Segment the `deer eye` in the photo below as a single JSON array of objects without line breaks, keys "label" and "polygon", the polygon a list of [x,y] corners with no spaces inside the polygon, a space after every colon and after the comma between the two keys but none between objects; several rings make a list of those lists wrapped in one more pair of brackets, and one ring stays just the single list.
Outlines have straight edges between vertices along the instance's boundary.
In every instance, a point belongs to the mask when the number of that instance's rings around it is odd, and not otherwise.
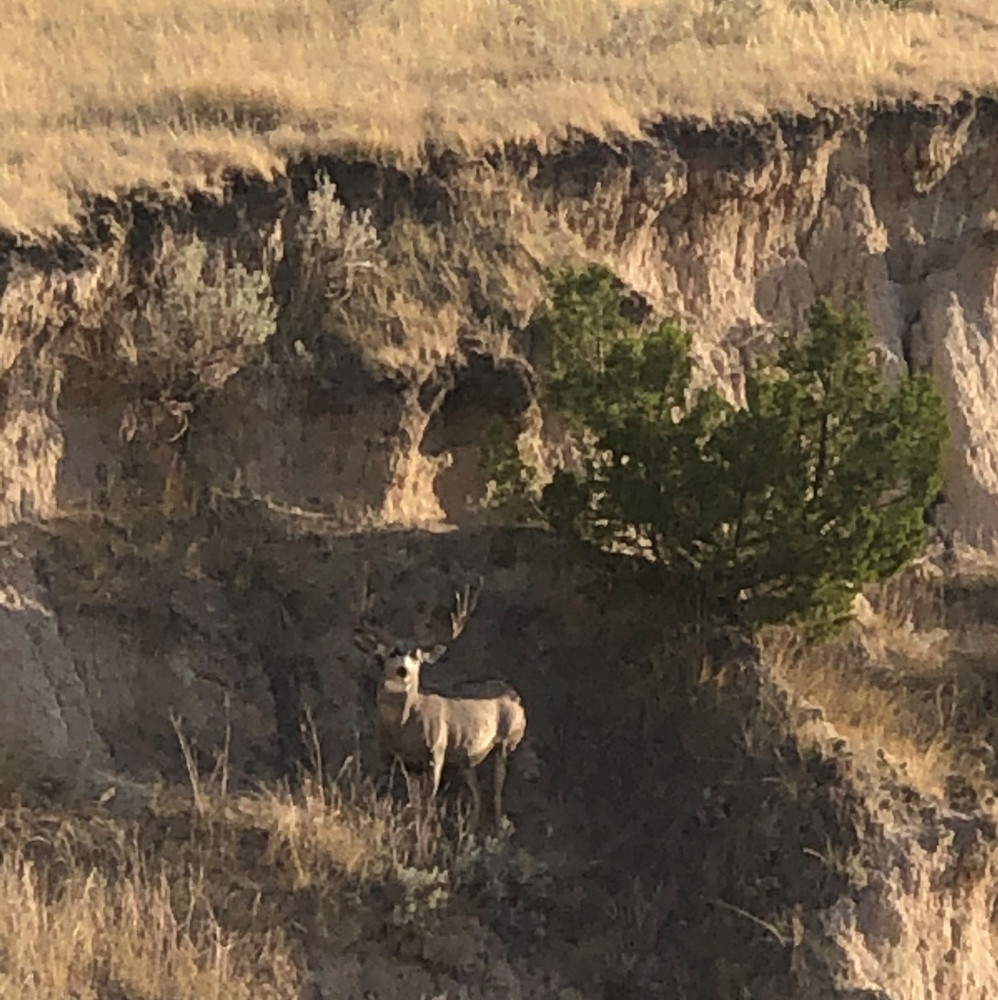
[{"label": "deer eye", "polygon": [[405,679],[407,675],[407,668],[404,666],[399,666],[396,670],[396,676],[401,679]]}]

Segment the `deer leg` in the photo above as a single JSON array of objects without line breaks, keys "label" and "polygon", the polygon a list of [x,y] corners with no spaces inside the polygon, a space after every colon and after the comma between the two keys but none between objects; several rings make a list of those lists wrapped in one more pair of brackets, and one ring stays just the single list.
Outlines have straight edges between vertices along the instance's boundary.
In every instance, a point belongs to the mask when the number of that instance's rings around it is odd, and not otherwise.
[{"label": "deer leg", "polygon": [[389,752],[381,752],[381,768],[379,778],[379,785],[383,793],[392,798],[396,797],[397,775],[400,770],[406,784],[406,793],[409,794],[408,775],[399,758]]},{"label": "deer leg", "polygon": [[507,752],[504,744],[500,744],[496,751],[496,758],[493,789],[495,821],[498,830],[502,828],[503,815],[502,808],[502,793],[507,771]]},{"label": "deer leg", "polygon": [[471,792],[473,802],[472,811],[471,828],[473,832],[477,829],[479,822],[481,807],[481,795],[474,767],[470,765],[464,769],[464,778]]},{"label": "deer leg", "polygon": [[441,781],[445,755],[443,751],[433,752],[432,761],[432,782],[430,796],[431,799],[435,798]]},{"label": "deer leg", "polygon": [[405,784],[406,796],[407,802],[417,808],[421,805],[422,797],[422,791],[420,783],[420,775],[412,773],[399,761],[399,769],[401,770]]}]

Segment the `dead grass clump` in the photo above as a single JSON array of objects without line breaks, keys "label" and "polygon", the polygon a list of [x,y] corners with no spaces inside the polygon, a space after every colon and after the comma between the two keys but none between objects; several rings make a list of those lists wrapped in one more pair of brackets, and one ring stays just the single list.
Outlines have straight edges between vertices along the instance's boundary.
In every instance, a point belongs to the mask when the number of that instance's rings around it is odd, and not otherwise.
[{"label": "dead grass clump", "polygon": [[411,876],[415,871],[448,872],[455,868],[462,853],[470,849],[470,838],[459,813],[456,826],[439,800],[421,801],[419,779],[406,779],[412,802],[400,806],[389,796],[379,795],[371,779],[363,774],[358,757],[347,757],[334,779],[327,780],[315,725],[310,718],[303,728],[310,737],[311,769],[302,773],[293,788],[287,781],[271,787],[263,786],[256,792],[229,796],[229,729],[223,746],[216,753],[212,771],[202,776],[194,752],[183,731],[182,720],[174,716],[173,724],[187,771],[194,816],[200,825],[211,832],[211,841],[216,847],[226,839],[237,840],[242,831],[260,831],[266,835],[268,863],[279,862],[292,873],[292,890],[315,886],[333,886],[344,881],[362,885]]},{"label": "dead grass clump", "polygon": [[367,881],[383,877],[390,869],[397,832],[397,818],[386,803],[370,796],[365,804],[336,786],[324,787],[318,779],[305,778],[296,793],[285,784],[275,789],[263,789],[256,796],[240,798],[236,807],[256,825],[268,831],[270,858],[284,858],[292,871],[297,888],[328,882],[331,872]]},{"label": "dead grass clump", "polygon": [[857,600],[856,617],[860,639],[872,659],[884,662],[899,660],[904,669],[913,670],[917,667],[927,674],[944,670],[948,661],[949,635],[946,625],[944,574],[931,562],[924,560],[912,566],[883,584],[872,586]]},{"label": "dead grass clump", "polygon": [[820,646],[808,645],[796,630],[788,626],[765,630],[760,638],[765,659],[788,687],[806,704],[819,708],[832,734],[845,738],[854,751],[874,757],[883,753],[904,770],[909,780],[926,793],[942,795],[949,775],[968,765],[961,752],[962,736],[956,729],[955,673],[950,658],[940,577],[927,562],[913,567],[857,599],[857,619],[842,636]]},{"label": "dead grass clump", "polygon": [[785,626],[766,630],[760,639],[764,660],[805,707],[820,709],[822,723],[814,733],[819,739],[845,738],[853,752],[872,760],[883,753],[906,774],[907,778],[925,794],[943,795],[947,776],[959,768],[946,711],[945,688],[941,683],[925,690],[913,689],[905,672],[885,672],[872,663],[854,634],[818,647],[807,644],[793,628]]},{"label": "dead grass clump", "polygon": [[107,815],[10,810],[0,817],[0,996],[44,1000],[56,997],[198,1000],[290,1000],[298,997],[308,948],[298,935],[315,916],[316,904],[330,920],[347,905],[375,922],[388,921],[429,934],[427,921],[453,905],[460,881],[462,852],[471,858],[469,837],[432,803],[404,807],[378,795],[351,760],[331,783],[320,772],[303,777],[295,791],[287,786],[230,794],[225,749],[210,775],[199,775],[188,742],[180,737],[193,795],[153,788],[144,808],[126,807],[118,820]]},{"label": "dead grass clump", "polygon": [[270,858],[283,859],[294,873],[295,887],[326,884],[338,876],[369,884],[407,876],[415,870],[444,873],[453,870],[472,845],[461,816],[452,817],[440,802],[415,800],[411,805],[399,805],[376,792],[369,779],[362,777],[357,763],[349,758],[335,781],[326,784],[320,775],[303,777],[294,791],[287,784],[238,799],[237,808],[244,818],[268,832]]},{"label": "dead grass clump", "polygon": [[184,888],[188,906],[179,913],[174,904],[174,887],[167,872],[149,873],[133,850],[123,848],[112,873],[89,865],[69,851],[40,864],[31,858],[39,852],[36,838],[4,851],[0,872],[0,996],[31,1000],[50,1000],[54,997],[128,996],[131,1000],[211,1000],[291,1000],[298,996],[298,974],[278,934],[237,936],[224,930],[210,907],[202,878],[188,873]]},{"label": "dead grass clump", "polygon": [[493,317],[508,318],[511,326],[524,323],[544,291],[539,263],[567,248],[569,237],[522,189],[517,182],[500,171],[475,171],[459,202],[439,208],[447,221],[420,219],[406,212],[391,221],[381,234],[381,248],[377,260],[357,275],[348,304],[333,309],[331,327],[369,363],[397,370],[428,371],[460,351],[461,336],[476,328],[488,335],[487,325]]},{"label": "dead grass clump", "polygon": [[[420,196],[436,203],[421,216],[387,201],[383,206],[385,218],[376,221],[369,210],[349,211],[340,199],[335,184],[320,170],[300,214],[283,239],[289,281],[282,304],[281,326],[291,362],[314,378],[342,379],[341,362],[358,360],[371,369],[428,371],[460,350],[461,336],[499,316],[501,325],[523,325],[544,292],[539,262],[580,250],[568,224],[540,205],[509,170],[477,164],[460,177],[461,196],[427,182],[428,192]],[[483,333],[501,341],[504,334],[486,329]]]},{"label": "dead grass clump", "polygon": [[872,588],[857,601],[857,618],[844,636],[819,647],[807,645],[792,627],[769,629],[760,638],[764,656],[777,675],[800,700],[820,710],[826,736],[844,736],[855,752],[887,756],[924,793],[942,795],[955,777],[983,791],[998,779],[998,729],[989,706],[998,698],[998,666],[992,653],[995,622],[988,617],[992,606],[998,610],[998,600],[990,597],[997,584],[975,580],[973,588],[945,578],[928,563],[914,566],[883,586]]}]

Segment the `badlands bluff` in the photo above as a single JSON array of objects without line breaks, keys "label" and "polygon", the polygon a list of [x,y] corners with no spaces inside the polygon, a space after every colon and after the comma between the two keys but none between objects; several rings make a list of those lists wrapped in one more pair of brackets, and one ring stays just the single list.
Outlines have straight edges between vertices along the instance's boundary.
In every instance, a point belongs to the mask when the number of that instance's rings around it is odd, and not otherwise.
[{"label": "badlands bluff", "polygon": [[[634,309],[681,316],[693,329],[698,372],[738,400],[745,363],[773,325],[799,326],[817,295],[863,300],[889,365],[932,371],[946,398],[952,434],[938,524],[962,546],[989,547],[998,528],[998,104],[984,99],[940,107],[893,106],[705,128],[666,120],[639,141],[612,145],[580,136],[551,151],[514,145],[478,161],[440,152],[411,172],[347,156],[299,160],[274,182],[232,175],[223,194],[175,200],[147,191],[91,203],[77,233],[61,241],[0,243],[0,782],[6,795],[47,795],[128,813],[157,782],[187,780],[177,728],[202,776],[224,746],[234,785],[285,776],[317,750],[333,773],[346,758],[369,761],[375,688],[351,637],[363,616],[427,644],[449,630],[455,592],[483,577],[480,605],[433,682],[508,678],[529,708],[529,736],[511,764],[507,798],[519,848],[545,861],[495,912],[424,908],[420,921],[391,924],[427,894],[375,897],[331,920],[335,936],[297,941],[319,996],[892,998],[998,996],[990,927],[996,890],[989,699],[998,695],[985,654],[998,619],[987,576],[946,578],[930,559],[904,615],[874,594],[839,659],[819,661],[730,637],[662,637],[648,594],[612,601],[593,566],[576,564],[542,531],[507,523],[487,508],[482,452],[496,419],[515,423],[537,463],[553,463],[566,441],[536,396],[545,354],[528,321],[544,294],[544,268],[570,260],[606,263],[629,289]],[[282,926],[310,925],[289,881]],[[269,878],[304,869],[272,863]]]}]

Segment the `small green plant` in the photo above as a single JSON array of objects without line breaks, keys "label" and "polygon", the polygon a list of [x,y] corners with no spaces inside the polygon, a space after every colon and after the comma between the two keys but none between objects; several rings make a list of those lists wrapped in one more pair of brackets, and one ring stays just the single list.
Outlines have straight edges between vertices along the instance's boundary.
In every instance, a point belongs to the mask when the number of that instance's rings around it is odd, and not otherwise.
[{"label": "small green plant", "polygon": [[393,906],[392,921],[399,926],[420,923],[431,913],[445,908],[451,902],[451,879],[447,871],[434,867],[428,869],[399,865],[393,870],[394,879],[401,891],[401,899]]},{"label": "small green plant", "polygon": [[822,300],[814,306],[806,334],[778,333],[775,355],[746,374],[746,406],[730,406],[715,389],[692,390],[691,332],[672,320],[641,331],[626,317],[613,273],[599,267],[553,275],[550,301],[536,319],[551,352],[545,388],[548,402],[562,411],[589,452],[579,470],[560,469],[543,492],[539,507],[555,531],[594,546],[631,556],[653,566],[713,611],[737,615],[754,624],[792,620],[804,622],[814,635],[825,635],[850,618],[853,598],[863,584],[887,579],[920,551],[926,538],[922,515],[941,485],[942,450],[948,433],[942,399],[928,376],[913,374],[889,382],[875,357],[867,316],[855,305],[841,312]]},{"label": "small green plant", "polygon": [[497,415],[490,423],[486,430],[480,452],[480,466],[491,476],[485,501],[486,506],[497,508],[505,507],[517,500],[528,498],[532,491],[535,477],[521,459],[518,446],[519,432],[515,424]]},{"label": "small green plant", "polygon": [[522,848],[515,847],[507,836],[489,837],[462,856],[457,864],[456,876],[459,887],[477,902],[489,924],[507,941],[516,941],[528,949],[545,937],[547,925],[546,909],[549,904],[552,878],[547,865]]}]

